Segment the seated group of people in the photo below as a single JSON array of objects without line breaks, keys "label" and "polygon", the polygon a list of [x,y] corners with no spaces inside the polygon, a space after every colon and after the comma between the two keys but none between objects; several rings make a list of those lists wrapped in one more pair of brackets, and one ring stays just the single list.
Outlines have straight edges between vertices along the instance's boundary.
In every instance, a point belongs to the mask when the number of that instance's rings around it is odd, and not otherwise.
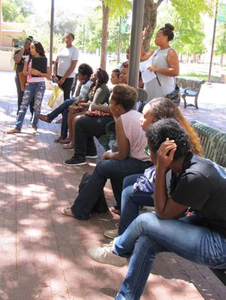
[{"label": "seated group of people", "polygon": [[[96,166],[85,187],[81,189],[72,206],[63,209],[62,214],[81,220],[88,220],[101,198],[106,181],[110,179],[114,195],[120,215],[119,228],[113,232],[105,232],[105,237],[114,238],[113,243],[100,247],[95,247],[88,249],[89,256],[96,262],[118,266],[123,266],[128,263],[128,270],[115,299],[140,299],[143,292],[156,255],[161,252],[173,252],[191,261],[214,268],[226,268],[226,170],[220,166],[204,158],[198,136],[189,123],[182,115],[180,110],[170,99],[162,97],[154,99],[146,104],[143,110],[143,114],[133,109],[136,103],[138,95],[136,89],[125,84],[118,84],[113,88],[109,105],[110,111],[115,121],[115,126],[118,148],[117,152],[108,151],[103,154],[103,158]],[[72,159],[80,158],[85,160],[86,154],[96,154],[94,146],[92,131],[92,125],[86,127],[82,121],[90,116],[85,115],[78,120],[74,129],[74,138],[75,154]],[[139,208],[144,205],[154,207],[154,212],[147,212],[139,215]],[[86,147],[79,152],[79,147],[76,143],[80,138],[85,140]],[[84,125],[77,129],[79,122]],[[149,154],[145,150],[148,143]]]}]

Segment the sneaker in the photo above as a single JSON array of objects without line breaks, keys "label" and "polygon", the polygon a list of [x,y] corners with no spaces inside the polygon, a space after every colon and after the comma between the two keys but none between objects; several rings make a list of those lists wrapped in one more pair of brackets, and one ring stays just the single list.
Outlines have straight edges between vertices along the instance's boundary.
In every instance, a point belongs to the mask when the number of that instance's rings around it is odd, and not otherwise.
[{"label": "sneaker", "polygon": [[73,157],[67,160],[63,161],[64,164],[68,166],[76,166],[83,165],[87,164],[86,159],[87,158],[82,158],[74,157],[73,155]]},{"label": "sneaker", "polygon": [[105,230],[104,235],[106,237],[110,239],[114,239],[114,238],[118,237],[119,233],[118,235],[118,229],[114,229],[112,230]]},{"label": "sneaker", "polygon": [[108,264],[113,265],[119,267],[123,267],[127,262],[126,258],[124,258],[112,253],[112,244],[109,245],[104,247],[93,247],[88,249],[87,252],[90,258],[97,262],[104,264]]},{"label": "sneaker", "polygon": [[98,155],[96,154],[88,154],[87,153],[86,158],[93,159],[98,158]]},{"label": "sneaker", "polygon": [[50,123],[52,122],[52,119],[51,121],[47,115],[39,114],[37,114],[37,117],[41,120],[45,122]]},{"label": "sneaker", "polygon": [[18,129],[14,128],[14,129],[9,130],[8,129],[7,134],[13,134],[22,132]]},{"label": "sneaker", "polygon": [[35,126],[33,127],[32,128],[32,134],[36,134],[37,132],[37,127]]}]

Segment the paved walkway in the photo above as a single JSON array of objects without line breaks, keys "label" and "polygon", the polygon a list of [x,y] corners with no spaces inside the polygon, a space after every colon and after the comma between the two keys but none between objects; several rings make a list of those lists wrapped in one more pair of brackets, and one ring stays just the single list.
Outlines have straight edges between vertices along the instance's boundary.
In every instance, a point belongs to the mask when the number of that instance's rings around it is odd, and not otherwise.
[{"label": "paved walkway", "polygon": [[[118,289],[126,271],[126,267],[120,268],[96,263],[90,260],[86,253],[88,247],[108,242],[103,236],[103,230],[113,228],[115,220],[111,220],[108,214],[100,215],[94,214],[89,221],[80,221],[62,216],[60,212],[61,208],[70,205],[76,197],[78,184],[84,171],[92,172],[97,160],[90,160],[88,165],[80,167],[66,167],[61,162],[72,155],[72,150],[63,150],[62,146],[52,142],[61,127],[55,123],[48,124],[41,122],[37,135],[32,135],[28,114],[21,134],[11,136],[4,133],[7,128],[12,127],[15,121],[16,101],[16,93],[13,81],[13,73],[0,72],[0,163],[1,167],[0,176],[0,300],[34,300],[38,299],[49,300],[103,300],[112,299]],[[198,266],[171,254],[165,254],[158,257],[144,293],[143,300],[166,300],[199,300],[203,299],[220,300],[225,299],[226,288],[207,268]],[[189,119],[197,119],[212,123],[220,128],[224,128],[226,123],[226,104],[223,100],[226,87],[221,85],[219,95],[204,100],[204,93],[200,95],[200,109],[187,108],[182,110]],[[113,202],[111,188],[109,183],[105,189],[109,202]],[[215,86],[209,88],[205,95],[216,95]],[[51,92],[47,91],[42,111],[47,111],[46,100]]]}]

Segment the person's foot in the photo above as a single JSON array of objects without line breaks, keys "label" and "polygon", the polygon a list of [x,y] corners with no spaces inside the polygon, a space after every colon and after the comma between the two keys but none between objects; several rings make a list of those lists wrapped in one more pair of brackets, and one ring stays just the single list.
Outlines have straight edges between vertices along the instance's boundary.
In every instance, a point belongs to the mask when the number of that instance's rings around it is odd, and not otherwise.
[{"label": "person's foot", "polygon": [[69,207],[62,209],[61,213],[65,216],[73,217],[74,219],[73,213],[72,215],[71,208]]},{"label": "person's foot", "polygon": [[67,144],[64,144],[63,147],[65,149],[73,149],[74,147],[73,143],[71,142]]},{"label": "person's foot", "polygon": [[14,128],[15,129],[11,129],[7,131],[7,134],[14,134],[22,132],[21,131],[21,130]]},{"label": "person's foot", "polygon": [[120,267],[123,267],[127,262],[126,258],[124,258],[112,253],[112,244],[102,247],[93,247],[88,249],[87,252],[90,258],[97,262],[104,264],[108,264]]},{"label": "person's foot", "polygon": [[37,132],[37,126],[33,126],[35,127],[32,127],[32,134],[36,134]]},{"label": "person's foot", "polygon": [[59,139],[59,142],[62,144],[67,144],[71,142],[71,139],[65,138],[67,139]]},{"label": "person's foot", "polygon": [[51,121],[47,115],[39,114],[37,114],[37,117],[41,120],[45,122],[50,123],[52,122],[52,119]]},{"label": "person's foot", "polygon": [[114,239],[114,238],[118,237],[119,233],[118,235],[118,229],[114,229],[112,230],[105,230],[104,235],[106,237],[110,239]]},{"label": "person's foot", "polygon": [[78,166],[87,164],[86,159],[87,158],[81,158],[73,156],[73,157],[67,160],[63,161],[64,164],[68,166]]},{"label": "person's foot", "polygon": [[109,211],[113,214],[121,215],[120,214],[120,210],[115,207],[111,206],[113,207],[109,207]]},{"label": "person's foot", "polygon": [[61,135],[60,137],[54,138],[54,142],[56,143],[60,143],[58,142],[62,139]]}]

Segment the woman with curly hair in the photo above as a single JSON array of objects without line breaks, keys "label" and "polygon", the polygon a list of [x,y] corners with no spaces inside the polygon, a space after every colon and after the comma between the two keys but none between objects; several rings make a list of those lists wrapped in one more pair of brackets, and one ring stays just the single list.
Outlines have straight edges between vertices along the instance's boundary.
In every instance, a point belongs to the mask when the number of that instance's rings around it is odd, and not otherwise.
[{"label": "woman with curly hair", "polygon": [[90,79],[93,83],[90,88],[88,95],[88,99],[83,101],[75,102],[69,107],[68,122],[69,135],[65,142],[69,142],[69,144],[64,145],[65,150],[66,149],[72,149],[74,144],[73,139],[73,130],[75,126],[76,121],[83,115],[84,115],[87,110],[88,110],[90,106],[95,105],[102,105],[108,102],[110,94],[110,93],[109,89],[107,85],[109,78],[109,77],[106,71],[100,68],[99,68],[92,74]]},{"label": "woman with curly hair", "polygon": [[[144,174],[136,174],[128,176],[124,179],[123,186],[123,190],[121,200],[121,215],[118,229],[109,230],[105,231],[104,235],[109,238],[114,238],[117,236],[122,234],[133,220],[138,216],[140,206],[154,206],[153,196],[154,194],[154,186],[152,181],[155,176],[153,168],[145,170]],[[161,119],[172,118],[178,121],[184,129],[188,132],[190,140],[191,146],[192,151],[198,155],[202,156],[203,154],[202,148],[200,144],[200,141],[196,132],[182,114],[180,110],[171,100],[166,98],[160,97],[153,100],[146,104],[143,110],[143,115],[141,119],[141,125],[144,131],[146,131],[149,125]]]}]

